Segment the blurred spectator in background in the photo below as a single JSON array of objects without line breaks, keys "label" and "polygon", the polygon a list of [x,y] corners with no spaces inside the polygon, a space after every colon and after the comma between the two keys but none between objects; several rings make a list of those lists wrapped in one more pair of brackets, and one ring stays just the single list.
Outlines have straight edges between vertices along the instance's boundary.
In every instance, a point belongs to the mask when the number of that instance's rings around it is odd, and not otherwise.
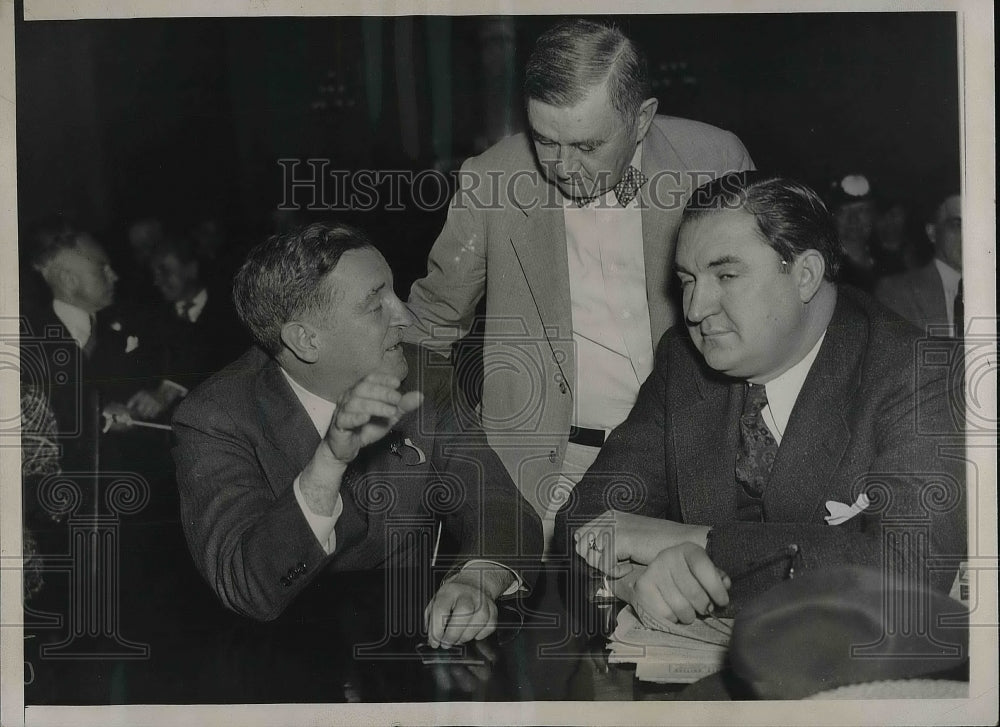
[{"label": "blurred spectator in background", "polygon": [[148,350],[156,337],[140,331],[122,316],[123,311],[111,310],[118,278],[102,245],[91,235],[58,216],[39,225],[31,241],[30,261],[47,285],[50,295],[44,304],[22,312],[21,348],[22,356],[22,388],[36,385],[47,399],[53,411],[63,450],[64,467],[69,471],[95,471],[98,462],[107,460],[106,453],[99,452],[102,411],[125,422],[131,413],[123,402],[131,402],[137,389],[145,383],[149,365]]},{"label": "blurred spectator in background", "polygon": [[890,199],[882,202],[879,206],[872,251],[875,262],[876,272],[880,278],[914,269],[928,262],[930,256],[922,243],[922,232],[915,236],[908,207],[902,201]]},{"label": "blurred spectator in background", "polygon": [[925,331],[932,326],[934,332],[949,331],[955,335],[955,323],[963,321],[964,305],[962,282],[962,223],[961,198],[959,194],[951,194],[942,201],[938,201],[926,226],[926,233],[934,248],[935,257],[929,264],[911,271],[884,279],[876,289],[876,295],[886,305]]},{"label": "blurred spectator in background", "polygon": [[154,321],[161,336],[163,358],[161,372],[165,379],[188,390],[235,359],[249,346],[250,342],[236,316],[227,287],[211,285],[203,274],[204,261],[199,254],[201,247],[192,239],[181,236],[166,236],[151,253],[151,264],[154,282],[163,300]]},{"label": "blurred spectator in background", "polygon": [[833,218],[844,253],[840,273],[841,282],[869,292],[873,290],[877,277],[877,273],[872,249],[877,214],[874,193],[869,179],[864,174],[854,173],[839,178],[830,185],[826,201]]},{"label": "blurred spectator in background", "polygon": [[152,251],[164,236],[164,224],[158,217],[145,216],[135,220],[128,226],[125,237],[125,251],[115,256],[115,260],[122,272],[117,299],[130,305],[141,307],[137,312],[148,306],[148,296],[152,283],[149,265]]}]

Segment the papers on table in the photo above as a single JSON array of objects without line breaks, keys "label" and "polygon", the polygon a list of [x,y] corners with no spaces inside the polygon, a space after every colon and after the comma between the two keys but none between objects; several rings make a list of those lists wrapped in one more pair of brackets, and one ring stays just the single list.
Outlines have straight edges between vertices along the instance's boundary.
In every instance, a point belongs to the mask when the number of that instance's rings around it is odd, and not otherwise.
[{"label": "papers on table", "polygon": [[609,641],[609,663],[636,663],[636,675],[640,680],[663,683],[683,683],[696,681],[721,669],[729,643],[733,620],[710,617],[700,619],[689,625],[667,623],[668,631],[649,629],[642,624],[629,605],[618,614],[617,627]]}]

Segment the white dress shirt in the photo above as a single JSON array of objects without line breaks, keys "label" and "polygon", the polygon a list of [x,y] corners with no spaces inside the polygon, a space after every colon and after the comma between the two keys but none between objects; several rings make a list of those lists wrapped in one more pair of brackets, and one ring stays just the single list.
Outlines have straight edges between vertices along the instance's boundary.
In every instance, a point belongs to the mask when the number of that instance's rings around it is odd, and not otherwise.
[{"label": "white dress shirt", "polygon": [[[323,516],[312,512],[306,503],[301,492],[299,475],[294,479],[293,490],[297,502],[307,522],[326,554],[332,554],[336,547],[335,525],[344,509],[342,497],[339,493],[333,514],[329,516]],[[282,367],[282,372],[299,401],[302,405],[320,437],[324,437],[329,427],[336,409],[336,404],[325,399],[309,391],[296,382]],[[488,564],[504,568],[514,574],[514,581],[502,595],[511,595],[524,587],[521,576],[504,564],[493,561],[478,559],[467,561],[462,570],[474,564]]]},{"label": "white dress shirt", "polygon": [[54,298],[52,305],[54,313],[66,328],[70,335],[74,339],[81,349],[84,348],[92,333],[92,323],[91,314],[75,306]]},{"label": "white dress shirt", "polygon": [[[573,200],[564,200],[564,212],[572,310],[573,335],[576,346],[577,375],[575,425],[586,428],[611,430],[624,420],[634,405],[640,386],[652,370],[653,352],[645,277],[641,212],[638,195],[624,208],[619,205],[612,189],[582,208]],[[637,148],[631,163],[638,169],[641,165],[641,143]]]},{"label": "white dress shirt", "polygon": [[189,301],[183,300],[175,302],[175,308],[176,312],[179,317],[185,317],[192,323],[197,322],[207,302],[208,296],[207,289],[203,288]]},{"label": "white dress shirt", "polygon": [[775,379],[764,384],[768,404],[762,411],[763,420],[779,446],[798,395],[825,338],[825,332],[803,359]]},{"label": "white dress shirt", "polygon": [[946,308],[949,324],[954,332],[954,304],[962,274],[938,258],[934,258],[934,263],[942,281]]},{"label": "white dress shirt", "polygon": [[[300,476],[297,476],[293,484],[293,489],[296,500],[306,520],[321,546],[327,554],[333,553],[336,546],[335,525],[343,511],[343,502],[339,493],[332,516],[319,515],[311,511],[305,501],[300,488]],[[296,382],[282,367],[281,370],[293,391],[305,410],[321,438],[325,436],[333,417],[337,405],[309,391]]]}]

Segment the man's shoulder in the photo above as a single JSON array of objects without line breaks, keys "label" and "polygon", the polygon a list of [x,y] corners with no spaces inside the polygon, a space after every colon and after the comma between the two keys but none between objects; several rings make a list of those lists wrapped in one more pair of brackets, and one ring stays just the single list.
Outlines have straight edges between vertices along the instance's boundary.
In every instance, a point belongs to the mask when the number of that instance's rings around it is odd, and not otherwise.
[{"label": "man's shoulder", "polygon": [[462,168],[464,172],[475,171],[498,173],[512,173],[535,168],[534,158],[531,143],[527,135],[523,132],[518,132],[500,140],[482,152],[467,159]]},{"label": "man's shoulder", "polygon": [[175,419],[183,420],[187,417],[208,407],[224,406],[237,415],[245,408],[253,406],[257,381],[262,372],[271,362],[270,356],[254,345],[237,359],[192,390],[184,399],[176,410]]},{"label": "man's shoulder", "polygon": [[863,347],[863,359],[869,367],[880,368],[890,365],[912,369],[917,360],[917,348],[924,335],[920,329],[868,293],[848,286],[840,286],[838,290],[838,311],[830,325],[839,325],[845,328],[847,345]]},{"label": "man's shoulder", "polygon": [[876,293],[883,291],[898,291],[911,292],[916,287],[924,286],[940,277],[934,261],[921,267],[891,275],[880,280],[876,287]]},{"label": "man's shoulder", "polygon": [[[743,144],[734,133],[703,122],[676,117],[657,115],[644,140],[644,156],[648,152],[655,159],[677,157],[689,165],[722,165],[728,167],[745,159],[749,163],[749,157]],[[727,169],[717,169],[709,168],[705,171],[731,171]]]}]

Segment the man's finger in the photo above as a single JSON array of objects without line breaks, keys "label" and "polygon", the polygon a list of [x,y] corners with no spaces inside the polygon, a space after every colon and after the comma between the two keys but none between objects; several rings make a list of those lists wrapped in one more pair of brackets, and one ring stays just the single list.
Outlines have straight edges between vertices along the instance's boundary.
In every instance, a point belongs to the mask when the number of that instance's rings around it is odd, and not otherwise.
[{"label": "man's finger", "polygon": [[692,623],[697,617],[697,612],[695,608],[678,586],[673,573],[669,572],[665,578],[658,583],[657,587],[663,599],[673,612],[678,622],[686,624]]},{"label": "man's finger", "polygon": [[416,391],[411,391],[403,395],[397,405],[399,410],[404,414],[415,410],[421,406],[424,400],[424,396],[422,392]]},{"label": "man's finger", "polygon": [[728,586],[719,575],[719,571],[706,552],[699,547],[686,552],[685,557],[691,573],[714,603],[723,607],[729,604]]}]

